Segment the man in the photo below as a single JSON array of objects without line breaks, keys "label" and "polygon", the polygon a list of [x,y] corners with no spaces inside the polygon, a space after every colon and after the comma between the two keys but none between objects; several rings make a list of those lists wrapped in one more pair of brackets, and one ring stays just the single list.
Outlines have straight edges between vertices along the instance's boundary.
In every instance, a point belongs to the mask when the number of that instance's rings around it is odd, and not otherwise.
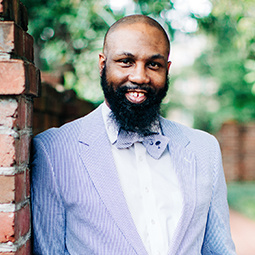
[{"label": "man", "polygon": [[72,254],[137,255],[178,254],[187,255],[212,254],[226,255],[235,253],[230,233],[228,207],[226,197],[226,186],[222,167],[220,150],[216,139],[207,133],[189,128],[167,120],[159,116],[160,103],[166,94],[168,83],[167,75],[171,63],[168,62],[169,48],[169,40],[163,28],[151,18],[141,15],[133,15],[121,19],[110,28],[105,37],[103,53],[99,54],[99,66],[102,86],[106,101],[91,114],[61,127],[49,130],[37,136],[34,140],[34,149],[32,179],[32,202],[34,254]]}]

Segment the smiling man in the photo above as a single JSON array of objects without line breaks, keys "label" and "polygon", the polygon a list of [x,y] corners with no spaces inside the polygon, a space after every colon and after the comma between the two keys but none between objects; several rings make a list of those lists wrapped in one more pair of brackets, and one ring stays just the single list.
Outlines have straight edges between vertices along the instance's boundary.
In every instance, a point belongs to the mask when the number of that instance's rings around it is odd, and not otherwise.
[{"label": "smiling man", "polygon": [[170,45],[166,32],[155,20],[143,15],[126,16],[112,25],[105,36],[103,52],[99,56],[99,66],[102,86],[106,101],[89,115],[58,128],[51,129],[35,137],[32,167],[32,207],[34,254],[80,254],[125,255],[185,255],[212,254],[229,255],[236,254],[229,227],[229,214],[226,196],[226,186],[222,167],[220,150],[216,139],[207,133],[189,128],[160,117],[160,105],[167,92],[168,86],[168,72],[171,63],[168,61]]},{"label": "smiling man", "polygon": [[150,131],[150,125],[155,121],[159,114],[160,104],[162,100],[165,96],[168,88],[168,72],[171,62],[168,62],[169,49],[170,47],[169,40],[164,30],[157,23],[139,22],[145,17],[141,16],[132,16],[132,20],[130,17],[122,20],[114,24],[105,37],[104,51],[99,57],[99,64],[102,80],[102,87],[104,91],[106,102],[111,109],[116,120],[122,128],[128,131],[133,131],[141,134],[145,134]]}]

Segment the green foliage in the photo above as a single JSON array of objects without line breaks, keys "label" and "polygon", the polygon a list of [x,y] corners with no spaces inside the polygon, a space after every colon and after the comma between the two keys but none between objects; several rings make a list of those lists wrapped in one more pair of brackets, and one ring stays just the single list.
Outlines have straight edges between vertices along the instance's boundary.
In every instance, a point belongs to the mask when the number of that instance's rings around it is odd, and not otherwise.
[{"label": "green foliage", "polygon": [[213,77],[219,85],[217,93],[215,95],[220,105],[219,110],[213,114],[211,120],[213,126],[219,126],[224,120],[234,119],[243,122],[251,121],[255,119],[255,28],[254,3],[252,6],[252,1],[221,0],[213,1],[214,7],[212,12],[208,17],[198,20],[201,33],[205,33],[211,39],[207,49],[197,60],[195,65],[200,75]]},{"label": "green foliage", "polygon": [[254,220],[255,220],[255,183],[253,182],[236,182],[232,183],[228,183],[228,202],[230,207],[235,210],[240,212],[241,213]]}]

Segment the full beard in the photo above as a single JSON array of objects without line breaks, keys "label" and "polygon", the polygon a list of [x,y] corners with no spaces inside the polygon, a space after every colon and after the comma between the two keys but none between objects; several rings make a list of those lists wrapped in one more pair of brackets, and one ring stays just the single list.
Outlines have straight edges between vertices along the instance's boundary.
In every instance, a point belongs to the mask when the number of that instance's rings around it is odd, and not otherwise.
[{"label": "full beard", "polygon": [[[140,85],[140,86],[132,84],[128,85],[116,86],[118,87],[115,91],[112,85],[107,82],[106,67],[104,67],[101,77],[101,85],[106,99],[112,111],[111,117],[115,120],[118,126],[122,129],[129,132],[135,132],[140,135],[145,136],[149,135],[153,133],[153,127],[159,118],[160,112],[160,106],[163,99],[166,95],[168,88],[168,77],[166,73],[166,82],[164,88],[163,88],[156,92],[154,89],[147,85]],[[131,87],[133,89],[141,89],[146,91],[146,100],[139,104],[133,103],[128,100],[125,95]]]}]

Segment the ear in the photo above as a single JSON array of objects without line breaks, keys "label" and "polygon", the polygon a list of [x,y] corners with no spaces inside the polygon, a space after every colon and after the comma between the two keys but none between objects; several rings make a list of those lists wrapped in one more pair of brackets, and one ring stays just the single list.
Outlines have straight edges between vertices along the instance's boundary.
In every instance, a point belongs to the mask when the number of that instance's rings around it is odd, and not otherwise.
[{"label": "ear", "polygon": [[172,63],[171,61],[168,61],[167,66],[167,70],[169,73],[170,67]]},{"label": "ear", "polygon": [[106,57],[103,53],[100,53],[99,56],[99,65],[100,77],[102,74],[103,68],[105,67]]}]

